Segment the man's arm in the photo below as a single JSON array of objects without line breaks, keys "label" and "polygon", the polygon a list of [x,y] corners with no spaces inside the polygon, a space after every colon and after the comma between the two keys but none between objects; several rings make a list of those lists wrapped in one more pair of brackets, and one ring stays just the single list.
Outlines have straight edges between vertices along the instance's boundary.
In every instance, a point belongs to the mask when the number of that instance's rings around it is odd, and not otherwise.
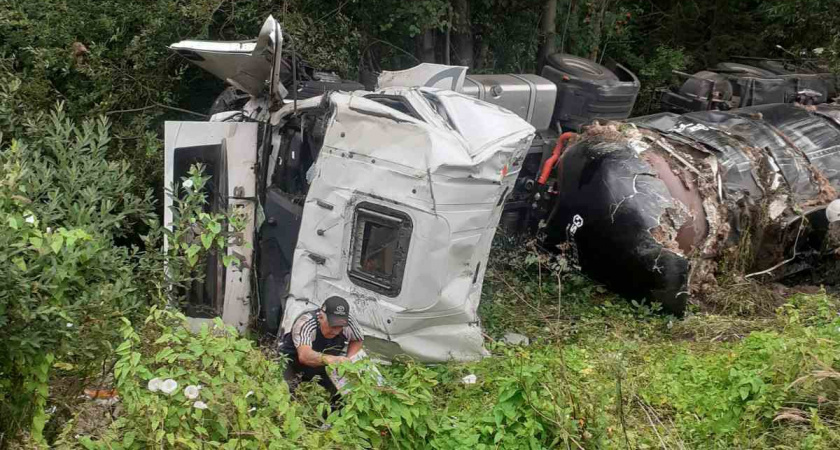
[{"label": "man's arm", "polygon": [[316,368],[339,363],[350,360],[346,357],[327,355],[313,350],[311,346],[305,345],[297,346],[298,358],[299,363],[305,366]]},{"label": "man's arm", "polygon": [[364,335],[360,326],[353,316],[350,315],[348,325],[344,330],[344,336],[349,340],[348,346],[347,357],[351,358],[362,350]]},{"label": "man's arm", "polygon": [[363,346],[363,341],[359,340],[349,341],[347,355],[348,359],[351,358],[361,350],[362,350]]}]

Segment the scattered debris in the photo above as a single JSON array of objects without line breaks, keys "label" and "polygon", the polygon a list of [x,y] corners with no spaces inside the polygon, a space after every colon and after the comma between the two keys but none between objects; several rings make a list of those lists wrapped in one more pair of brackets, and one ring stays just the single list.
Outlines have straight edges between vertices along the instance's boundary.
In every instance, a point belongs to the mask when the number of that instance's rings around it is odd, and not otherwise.
[{"label": "scattered debris", "polygon": [[509,332],[504,335],[502,340],[507,344],[512,345],[520,345],[527,346],[530,344],[530,340],[527,336],[513,332]]},{"label": "scattered debris", "polygon": [[477,382],[477,376],[473,374],[470,374],[462,378],[462,383],[467,385],[474,384]]},{"label": "scattered debris", "polygon": [[832,223],[840,221],[840,199],[831,202],[826,209],[826,216],[829,223]]},{"label": "scattered debris", "polygon": [[117,393],[116,389],[85,389],[84,394],[87,398],[92,399],[110,399],[116,397]]}]

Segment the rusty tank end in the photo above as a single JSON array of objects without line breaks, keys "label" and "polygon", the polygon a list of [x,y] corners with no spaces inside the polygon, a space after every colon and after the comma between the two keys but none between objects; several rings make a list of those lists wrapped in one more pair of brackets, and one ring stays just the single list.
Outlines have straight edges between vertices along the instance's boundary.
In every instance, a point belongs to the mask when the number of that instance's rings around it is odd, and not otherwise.
[{"label": "rusty tank end", "polygon": [[839,221],[831,222],[831,209],[825,209],[840,193],[840,105],[801,106],[789,104],[773,104],[729,111],[706,111],[680,115],[665,113],[630,120],[590,126],[561,156],[556,201],[548,219],[546,244],[569,249],[572,259],[584,272],[626,297],[659,302],[670,313],[682,314],[690,298],[700,298],[716,285],[716,271],[725,257],[737,262],[726,266],[743,272],[743,276],[780,278],[815,265],[828,258],[837,258]]}]

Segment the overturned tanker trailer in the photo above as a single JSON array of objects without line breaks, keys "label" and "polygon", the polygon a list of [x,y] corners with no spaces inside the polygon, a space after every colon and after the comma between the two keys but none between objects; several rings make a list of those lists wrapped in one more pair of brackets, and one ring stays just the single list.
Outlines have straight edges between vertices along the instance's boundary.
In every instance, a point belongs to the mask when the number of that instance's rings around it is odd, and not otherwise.
[{"label": "overturned tanker trailer", "polygon": [[774,104],[727,111],[706,111],[680,115],[665,113],[589,127],[563,154],[557,167],[556,197],[545,230],[548,245],[566,251],[583,271],[622,295],[661,303],[666,311],[682,315],[690,298],[701,299],[716,285],[716,272],[729,257],[746,276],[781,278],[814,265],[840,259],[840,199],[840,105],[799,106],[792,104]]}]

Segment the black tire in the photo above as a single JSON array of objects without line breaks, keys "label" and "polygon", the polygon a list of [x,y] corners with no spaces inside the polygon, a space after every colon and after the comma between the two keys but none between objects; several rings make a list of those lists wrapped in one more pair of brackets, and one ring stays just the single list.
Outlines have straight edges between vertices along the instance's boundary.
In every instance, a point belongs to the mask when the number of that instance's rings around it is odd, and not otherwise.
[{"label": "black tire", "polygon": [[[772,72],[778,75],[787,75],[795,73],[794,71],[788,70],[783,62],[771,60],[762,60],[757,63],[757,66],[762,69]],[[805,71],[800,73],[810,73]]]},{"label": "black tire", "polygon": [[561,53],[554,53],[545,58],[548,65],[558,70],[567,74],[581,79],[594,80],[613,80],[618,81],[619,79],[610,69],[588,59],[572,55]]},{"label": "black tire", "polygon": [[718,63],[715,67],[716,69],[720,69],[722,73],[730,75],[741,76],[745,76],[759,78],[778,78],[778,75],[770,71],[761,68],[739,63],[724,62],[722,63]]},{"label": "black tire", "polygon": [[249,94],[239,90],[232,86],[228,86],[214,101],[207,114],[212,115],[227,111],[236,111],[241,110],[248,101],[250,97]]},{"label": "black tire", "polygon": [[709,96],[709,85],[702,80],[711,80],[714,84],[712,90],[720,92],[720,99],[726,101],[731,99],[733,92],[732,86],[727,78],[723,75],[709,71],[701,71],[692,75],[682,86],[679,91],[682,94],[690,94],[698,97],[705,98]]}]

